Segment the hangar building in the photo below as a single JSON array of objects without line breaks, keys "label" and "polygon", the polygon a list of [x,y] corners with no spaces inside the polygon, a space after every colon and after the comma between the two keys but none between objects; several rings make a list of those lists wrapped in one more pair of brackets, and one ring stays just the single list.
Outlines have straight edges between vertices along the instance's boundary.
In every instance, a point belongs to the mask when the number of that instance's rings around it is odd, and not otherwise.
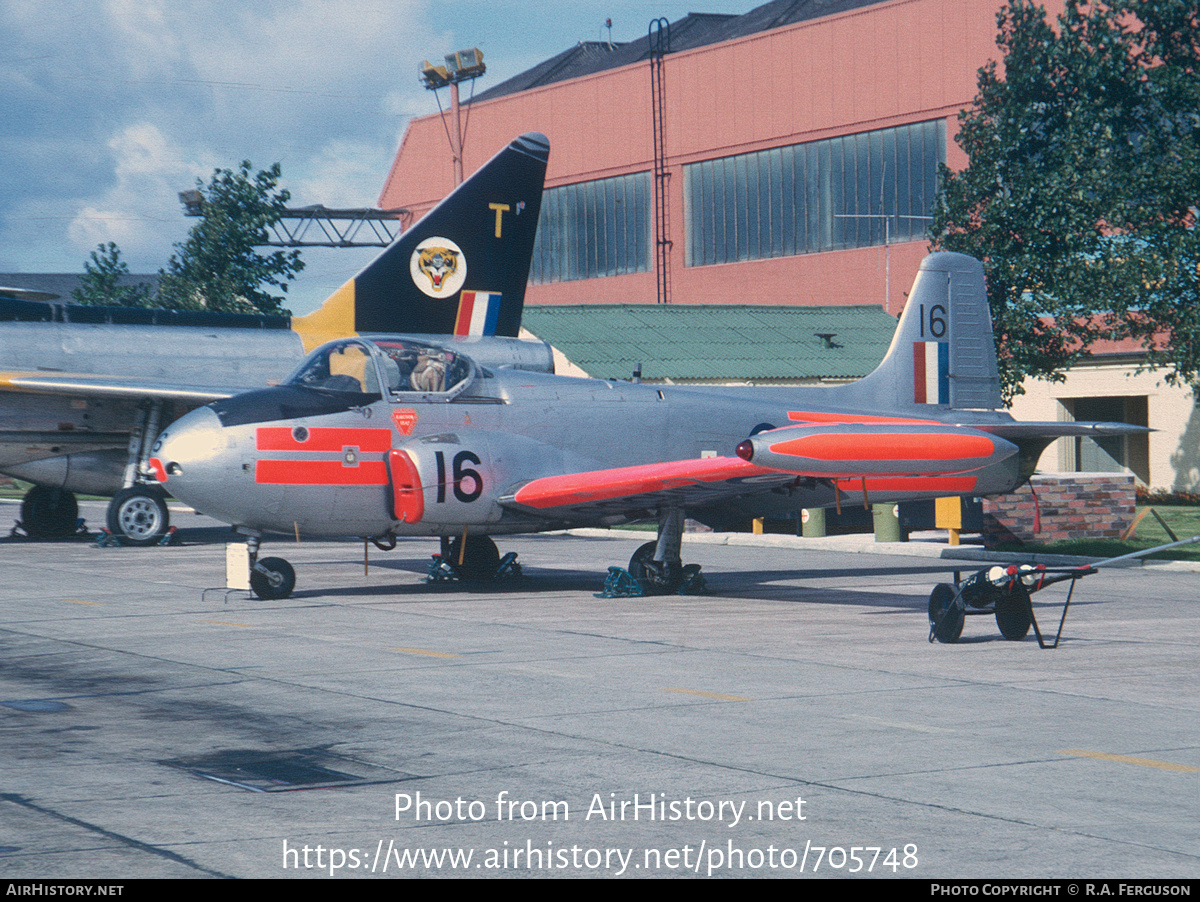
[{"label": "hangar building", "polygon": [[[844,304],[878,303],[898,310],[926,248],[925,229],[934,199],[938,163],[962,166],[966,160],[953,142],[957,113],[974,98],[976,69],[995,54],[995,0],[776,0],[739,16],[691,14],[669,26],[670,52],[663,56],[662,128],[667,214],[659,235],[655,227],[655,135],[648,36],[627,44],[582,43],[511,79],[477,94],[471,105],[464,169],[471,172],[518,134],[533,130],[547,134],[552,147],[528,303],[656,302],[655,242],[666,241],[671,303]],[[437,114],[412,120],[379,201],[424,212],[453,187],[453,170],[443,122]]]},{"label": "hangar building", "polygon": [[[973,103],[979,67],[1000,55],[994,43],[1000,0],[775,0],[736,16],[695,13],[630,43],[583,42],[472,98],[463,170],[470,173],[519,133],[540,130],[552,145],[527,305],[816,305],[822,308],[875,303],[895,317],[928,246],[925,234],[934,201],[939,163],[961,168],[967,161],[955,142],[958,112]],[[1126,469],[1154,487],[1200,488],[1200,454],[1186,452],[1185,436],[1200,431],[1190,392],[1163,387],[1155,377],[1127,378],[1131,361],[1115,359],[1061,385],[1032,384],[1013,412],[1023,419],[1090,418],[1098,396],[1104,417],[1164,426],[1162,434],[1102,448],[1062,442],[1043,457],[1042,469]],[[420,215],[453,188],[454,174],[446,126],[437,114],[411,120],[379,200],[382,208],[405,207]],[[846,337],[855,329],[853,317],[831,331]],[[661,214],[656,216],[655,195],[667,198]],[[653,83],[654,57],[662,58]]]}]

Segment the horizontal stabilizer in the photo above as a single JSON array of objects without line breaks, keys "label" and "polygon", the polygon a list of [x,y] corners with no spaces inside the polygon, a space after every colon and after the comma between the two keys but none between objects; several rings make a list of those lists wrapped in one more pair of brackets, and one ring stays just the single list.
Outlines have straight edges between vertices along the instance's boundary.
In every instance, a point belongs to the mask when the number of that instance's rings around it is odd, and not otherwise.
[{"label": "horizontal stabilizer", "polygon": [[1022,482],[1035,472],[1039,459],[1046,448],[1058,438],[1119,436],[1145,434],[1152,431],[1146,427],[1131,424],[1112,422],[1061,421],[1049,422],[1023,422],[1009,421],[976,424],[973,428],[997,437],[1013,444],[1019,449],[1020,473]]},{"label": "horizontal stabilizer", "polygon": [[1085,437],[1135,435],[1144,434],[1153,431],[1147,427],[1127,423],[1074,421],[1038,422],[1014,422],[1008,422],[974,425],[975,429],[1013,441],[1031,438],[1041,438],[1052,440],[1059,438],[1080,436]]}]

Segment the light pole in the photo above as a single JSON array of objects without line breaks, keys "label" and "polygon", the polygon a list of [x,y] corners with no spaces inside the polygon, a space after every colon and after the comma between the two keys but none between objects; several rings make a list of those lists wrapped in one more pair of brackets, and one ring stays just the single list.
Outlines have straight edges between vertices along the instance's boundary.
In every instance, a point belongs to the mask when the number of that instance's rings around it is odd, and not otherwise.
[{"label": "light pole", "polygon": [[437,97],[437,89],[449,85],[451,93],[451,109],[453,121],[453,135],[445,122],[445,112],[438,97],[439,108],[451,147],[454,164],[455,184],[461,184],[463,180],[463,156],[464,130],[461,123],[458,86],[460,82],[477,78],[486,71],[482,52],[477,47],[445,55],[445,66],[434,65],[427,60],[423,61],[419,70],[422,83],[426,89],[434,91]]}]

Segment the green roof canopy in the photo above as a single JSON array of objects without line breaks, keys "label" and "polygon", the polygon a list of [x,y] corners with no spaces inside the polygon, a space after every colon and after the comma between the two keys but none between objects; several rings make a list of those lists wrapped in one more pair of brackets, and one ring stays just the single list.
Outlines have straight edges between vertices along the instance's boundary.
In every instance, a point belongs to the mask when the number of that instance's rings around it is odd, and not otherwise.
[{"label": "green roof canopy", "polygon": [[682,382],[788,382],[856,379],[869,373],[882,360],[896,328],[896,320],[877,306],[628,305],[526,305],[523,316],[525,328],[563,353],[568,359],[593,377],[627,379],[640,361],[644,380]]}]

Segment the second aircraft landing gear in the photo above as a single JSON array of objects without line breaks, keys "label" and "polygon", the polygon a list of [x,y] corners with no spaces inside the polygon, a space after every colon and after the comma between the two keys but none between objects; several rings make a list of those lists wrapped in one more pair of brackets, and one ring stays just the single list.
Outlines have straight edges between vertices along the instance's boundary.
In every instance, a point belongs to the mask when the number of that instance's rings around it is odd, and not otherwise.
[{"label": "second aircraft landing gear", "polygon": [[26,494],[22,502],[20,526],[29,537],[37,539],[65,538],[79,532],[78,504],[75,495],[69,491],[42,485],[34,485]]},{"label": "second aircraft landing gear", "polygon": [[154,484],[144,482],[152,476],[148,461],[156,442],[163,413],[163,402],[157,401],[142,408],[130,436],[122,489],[114,495],[108,507],[106,521],[109,532],[124,546],[146,546],[158,544],[167,533],[170,525],[165,492]]},{"label": "second aircraft landing gear", "polygon": [[117,492],[110,503],[107,512],[107,525],[109,530],[123,545],[146,546],[158,544],[169,528],[169,516],[164,493],[157,488],[141,485],[135,485]]},{"label": "second aircraft landing gear", "polygon": [[450,540],[447,558],[462,579],[471,580],[481,580],[494,578],[500,565],[500,554],[493,540],[487,536],[466,536]]}]

